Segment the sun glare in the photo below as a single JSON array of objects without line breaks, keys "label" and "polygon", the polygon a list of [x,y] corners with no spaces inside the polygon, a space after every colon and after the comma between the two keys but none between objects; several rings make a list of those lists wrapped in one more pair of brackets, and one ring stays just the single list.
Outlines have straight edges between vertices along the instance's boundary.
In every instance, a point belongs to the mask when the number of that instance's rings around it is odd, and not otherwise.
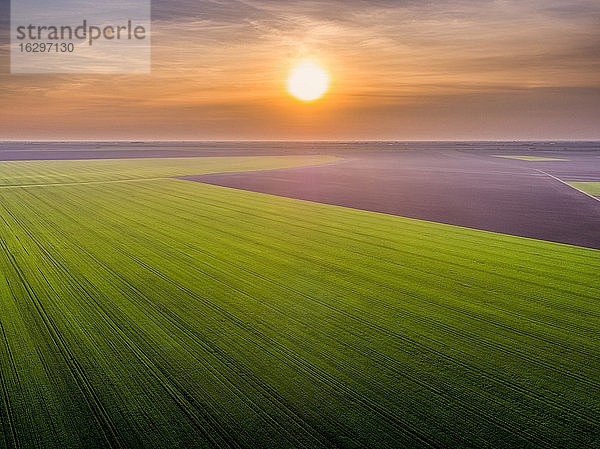
[{"label": "sun glare", "polygon": [[296,98],[305,102],[311,102],[322,98],[329,89],[330,79],[329,73],[323,67],[313,60],[307,59],[299,62],[293,69],[287,81],[287,88],[289,93]]}]

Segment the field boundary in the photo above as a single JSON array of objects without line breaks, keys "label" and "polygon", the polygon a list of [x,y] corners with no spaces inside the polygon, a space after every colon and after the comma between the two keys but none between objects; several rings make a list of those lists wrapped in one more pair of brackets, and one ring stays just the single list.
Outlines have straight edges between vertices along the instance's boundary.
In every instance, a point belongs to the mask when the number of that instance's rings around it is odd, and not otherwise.
[{"label": "field boundary", "polygon": [[555,180],[587,196],[596,201],[600,202],[600,198],[598,198],[564,181],[559,178],[544,171],[537,169],[535,170]]}]

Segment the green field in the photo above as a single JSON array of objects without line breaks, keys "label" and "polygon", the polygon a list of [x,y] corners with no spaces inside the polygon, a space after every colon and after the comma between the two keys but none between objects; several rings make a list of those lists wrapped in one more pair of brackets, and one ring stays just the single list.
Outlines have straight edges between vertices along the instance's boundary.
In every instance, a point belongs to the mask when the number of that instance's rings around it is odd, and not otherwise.
[{"label": "green field", "polygon": [[[2,448],[180,447],[285,448],[315,447],[380,448],[440,447],[515,448],[535,447],[588,448],[600,446],[600,251],[562,245],[161,177],[177,174],[273,167],[281,162],[259,158],[237,165],[222,158],[209,167],[174,164],[174,170],[147,169],[140,160],[123,162],[116,176],[109,167],[98,177],[91,161],[46,175],[44,163],[14,171],[12,177],[2,168],[4,185],[47,182],[76,184],[21,188],[0,188],[0,353]],[[317,163],[297,158],[293,164]],[[109,182],[131,178],[137,182]]]},{"label": "green field", "polygon": [[288,168],[303,165],[313,165],[339,161],[337,157],[314,155],[316,156],[286,156],[240,157],[157,158],[115,159],[19,161],[0,161],[0,186],[13,186],[59,184],[82,182],[92,182],[142,180],[220,172],[230,172]]},{"label": "green field", "polygon": [[593,196],[600,197],[600,182],[569,182],[569,186],[570,185],[589,194]]},{"label": "green field", "polygon": [[537,156],[515,155],[497,155],[493,157],[512,159],[533,162],[542,162],[563,161],[567,161],[567,159],[555,158],[543,157]]}]

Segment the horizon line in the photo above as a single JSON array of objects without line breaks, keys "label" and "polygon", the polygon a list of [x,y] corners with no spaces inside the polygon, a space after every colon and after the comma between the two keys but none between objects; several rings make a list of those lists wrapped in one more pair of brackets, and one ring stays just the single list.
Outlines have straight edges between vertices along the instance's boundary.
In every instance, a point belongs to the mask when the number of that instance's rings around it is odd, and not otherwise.
[{"label": "horizon line", "polygon": [[408,140],[390,139],[289,139],[285,140],[277,139],[211,139],[207,140],[189,139],[179,139],[175,140],[163,139],[151,140],[129,139],[110,139],[106,140],[102,139],[81,139],[65,140],[43,139],[16,139],[0,140],[0,143],[127,143],[131,144],[160,143],[416,143],[444,142],[453,143],[554,143],[573,142],[600,143],[600,138],[594,139],[436,139],[432,140],[426,139],[412,139]]}]

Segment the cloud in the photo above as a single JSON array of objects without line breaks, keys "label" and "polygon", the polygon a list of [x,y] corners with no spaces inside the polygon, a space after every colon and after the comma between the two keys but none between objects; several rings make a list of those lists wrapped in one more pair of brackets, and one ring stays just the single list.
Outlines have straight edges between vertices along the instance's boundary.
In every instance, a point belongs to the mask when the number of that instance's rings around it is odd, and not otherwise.
[{"label": "cloud", "polygon": [[[396,111],[422,104],[430,111],[448,111],[454,124],[461,119],[459,103],[471,104],[476,97],[478,110],[494,110],[498,101],[507,96],[516,98],[516,114],[525,124],[529,118],[524,99],[549,108],[559,108],[561,97],[570,111],[576,110],[576,90],[600,88],[600,4],[595,0],[560,1],[556,0],[430,0],[358,0],[334,1],[286,0],[154,0],[153,5],[153,73],[149,76],[12,76],[0,74],[0,102],[12,111],[6,122],[19,127],[18,110],[27,111],[36,100],[45,102],[43,117],[64,114],[75,117],[87,103],[102,111],[114,111],[128,111],[119,116],[120,122],[140,126],[139,122],[126,116],[143,116],[148,122],[161,123],[163,128],[181,130],[180,122],[191,126],[198,114],[218,117],[219,123],[250,123],[268,137],[271,127],[246,120],[244,115],[278,117],[270,108],[288,108],[282,86],[289,66],[304,55],[315,55],[333,72],[334,82],[329,101],[334,102],[328,127],[342,131],[332,123],[350,119],[346,111],[355,111],[362,121],[354,127],[365,133],[385,122],[388,128],[407,118]],[[291,126],[272,118],[284,130]],[[0,10],[7,8],[7,0],[0,0]],[[593,108],[581,107],[594,116]],[[436,112],[438,122],[443,114]]]}]

